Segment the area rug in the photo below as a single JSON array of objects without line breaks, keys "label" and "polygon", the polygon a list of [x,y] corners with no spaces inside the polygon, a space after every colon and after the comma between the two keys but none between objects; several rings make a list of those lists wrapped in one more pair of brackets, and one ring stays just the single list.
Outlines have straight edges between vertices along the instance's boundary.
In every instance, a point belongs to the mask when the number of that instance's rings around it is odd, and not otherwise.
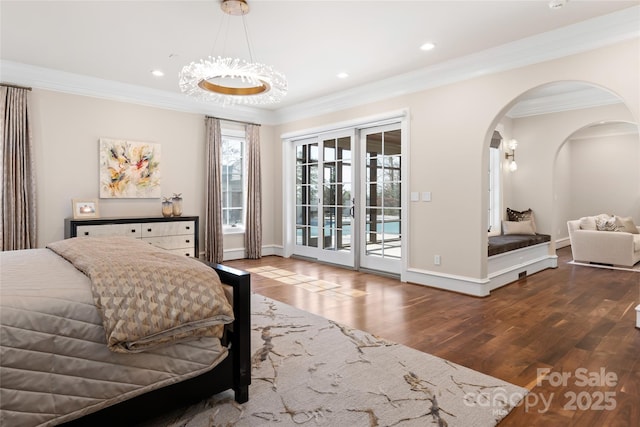
[{"label": "area rug", "polygon": [[222,393],[200,403],[154,420],[144,426],[202,427],[207,426],[390,426],[494,426],[523,399],[528,390],[448,361],[334,322],[254,293],[252,297],[252,383],[249,390],[249,401],[244,404],[234,403],[231,392]]},{"label": "area rug", "polygon": [[591,263],[587,263],[579,262],[571,260],[567,264],[590,267],[608,269],[625,271],[629,271],[636,272],[640,273],[640,263],[635,264],[633,267],[621,267],[604,264]]}]

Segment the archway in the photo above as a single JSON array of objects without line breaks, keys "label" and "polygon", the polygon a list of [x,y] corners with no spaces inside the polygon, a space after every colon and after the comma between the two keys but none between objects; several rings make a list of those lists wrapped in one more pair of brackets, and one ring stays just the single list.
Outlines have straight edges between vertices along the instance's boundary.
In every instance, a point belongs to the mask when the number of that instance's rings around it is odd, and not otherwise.
[{"label": "archway", "polygon": [[[559,186],[556,169],[560,147],[564,145],[568,138],[579,130],[601,122],[635,122],[631,112],[620,97],[603,87],[579,81],[558,81],[533,88],[517,96],[501,110],[487,131],[483,160],[488,168],[490,140],[494,130],[499,129],[505,140],[518,139],[517,155],[518,171],[508,172],[503,145],[501,172],[501,214],[504,219],[506,207],[521,211],[531,208],[534,212],[537,232],[551,235],[547,256],[555,258],[556,240],[564,238],[562,223],[558,216],[566,214],[557,206],[567,195]],[[487,256],[487,276],[492,279],[491,259]],[[489,199],[485,198],[483,212],[488,215]],[[522,265],[527,265],[528,259],[522,259]]]},{"label": "archway", "polygon": [[555,157],[554,178],[556,193],[564,193],[565,197],[561,198],[557,197],[553,206],[554,228],[559,231],[556,236],[557,246],[562,247],[570,244],[565,222],[572,219],[603,213],[611,215],[631,216],[635,222],[640,222],[640,137],[637,124],[626,121],[599,121],[576,130],[561,144]]}]

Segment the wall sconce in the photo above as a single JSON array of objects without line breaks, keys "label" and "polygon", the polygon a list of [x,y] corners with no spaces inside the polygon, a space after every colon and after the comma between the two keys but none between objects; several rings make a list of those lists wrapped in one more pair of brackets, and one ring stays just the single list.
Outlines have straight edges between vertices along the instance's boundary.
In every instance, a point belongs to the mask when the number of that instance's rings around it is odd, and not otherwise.
[{"label": "wall sconce", "polygon": [[506,160],[511,159],[511,161],[509,164],[509,170],[512,172],[516,171],[518,166],[515,160],[515,150],[517,147],[517,140],[513,139],[511,139],[508,144],[508,148],[512,151],[511,154],[505,152],[505,156]]}]

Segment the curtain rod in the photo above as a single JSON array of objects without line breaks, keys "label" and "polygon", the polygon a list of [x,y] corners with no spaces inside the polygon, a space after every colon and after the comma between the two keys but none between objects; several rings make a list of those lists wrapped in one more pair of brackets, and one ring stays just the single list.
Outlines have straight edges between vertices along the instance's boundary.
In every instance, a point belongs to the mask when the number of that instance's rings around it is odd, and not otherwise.
[{"label": "curtain rod", "polygon": [[238,123],[252,125],[260,127],[262,125],[260,124],[253,123],[249,122],[246,122],[238,120],[228,119],[210,116],[206,116],[206,118],[210,118],[217,119],[224,121]]},{"label": "curtain rod", "polygon": [[21,86],[13,84],[5,83],[0,83],[0,86],[10,87],[11,88],[24,89],[30,91],[32,91],[32,88],[30,87]]}]

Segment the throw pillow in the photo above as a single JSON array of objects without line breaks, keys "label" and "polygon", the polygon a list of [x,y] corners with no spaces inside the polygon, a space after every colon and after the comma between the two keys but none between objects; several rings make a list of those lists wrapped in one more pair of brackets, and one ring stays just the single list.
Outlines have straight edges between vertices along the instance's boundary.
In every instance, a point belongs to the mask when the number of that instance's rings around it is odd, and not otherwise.
[{"label": "throw pillow", "polygon": [[504,235],[515,234],[535,235],[536,234],[531,220],[524,221],[502,221],[502,230]]},{"label": "throw pillow", "polygon": [[524,211],[518,211],[508,208],[506,208],[508,221],[514,221],[518,222],[523,221],[531,221],[531,226],[532,224],[534,235],[536,230],[534,215],[532,209],[528,209]]},{"label": "throw pillow", "polygon": [[604,214],[600,214],[595,216],[589,216],[580,218],[580,229],[587,230],[594,230],[594,231],[598,230],[595,222],[599,219],[609,219],[613,215]]},{"label": "throw pillow", "polygon": [[617,226],[615,217],[611,217],[609,218],[596,218],[596,227],[598,231],[618,231],[618,224]]},{"label": "throw pillow", "polygon": [[632,218],[630,217],[623,217],[615,216],[615,222],[618,227],[618,231],[622,231],[627,232],[633,234],[640,234]]},{"label": "throw pillow", "polygon": [[580,218],[580,229],[585,230],[597,230],[596,225],[596,217],[592,216],[587,216],[589,217],[584,217]]}]

